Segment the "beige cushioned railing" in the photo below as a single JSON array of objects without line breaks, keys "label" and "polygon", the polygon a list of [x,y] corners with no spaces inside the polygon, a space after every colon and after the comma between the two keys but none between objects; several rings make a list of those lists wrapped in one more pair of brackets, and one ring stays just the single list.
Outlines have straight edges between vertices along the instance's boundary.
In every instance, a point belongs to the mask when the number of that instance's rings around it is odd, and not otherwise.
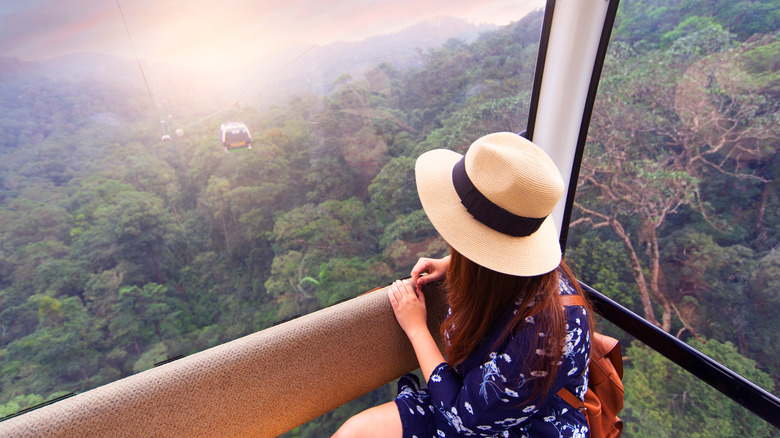
[{"label": "beige cushioned railing", "polygon": [[[86,437],[91,436],[166,437],[233,436],[275,437],[389,382],[418,367],[411,345],[396,322],[387,297],[387,288],[382,288],[345,302],[91,390],[0,423],[0,437]],[[435,336],[447,310],[442,292],[432,288],[426,292],[430,326]]]}]

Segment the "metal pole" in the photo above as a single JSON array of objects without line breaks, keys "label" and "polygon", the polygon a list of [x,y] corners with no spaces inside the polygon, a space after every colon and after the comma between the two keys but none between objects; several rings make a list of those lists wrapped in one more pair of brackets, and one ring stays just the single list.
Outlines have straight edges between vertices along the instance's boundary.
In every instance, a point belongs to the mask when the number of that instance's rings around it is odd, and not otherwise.
[{"label": "metal pole", "polygon": [[565,251],[568,226],[575,193],[579,169],[599,80],[619,0],[548,0],[546,9],[532,98],[532,103],[526,136],[549,154],[558,167],[564,180],[566,197],[561,200],[552,213],[561,238],[561,248]]}]

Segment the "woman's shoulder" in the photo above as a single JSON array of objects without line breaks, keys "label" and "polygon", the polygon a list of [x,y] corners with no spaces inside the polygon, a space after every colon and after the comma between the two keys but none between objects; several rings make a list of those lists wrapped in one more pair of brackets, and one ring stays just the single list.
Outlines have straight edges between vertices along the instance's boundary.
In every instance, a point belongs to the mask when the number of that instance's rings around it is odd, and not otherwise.
[{"label": "woman's shoulder", "polygon": [[[587,311],[584,306],[576,305],[565,306],[565,313],[567,321],[576,323],[576,325],[586,329],[588,324]],[[571,281],[565,274],[561,273],[558,280],[559,292],[560,296],[566,296],[577,295],[578,293],[574,286],[572,285]]]},{"label": "woman's shoulder", "polygon": [[559,295],[575,295],[578,293],[574,287],[571,282],[572,281],[563,271],[559,271],[558,281]]}]

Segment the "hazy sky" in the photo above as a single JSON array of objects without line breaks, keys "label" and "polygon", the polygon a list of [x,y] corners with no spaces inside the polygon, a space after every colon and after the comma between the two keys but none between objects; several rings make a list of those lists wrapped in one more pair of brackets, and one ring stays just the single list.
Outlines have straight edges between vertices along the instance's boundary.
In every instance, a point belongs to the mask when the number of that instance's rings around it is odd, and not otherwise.
[{"label": "hazy sky", "polygon": [[292,59],[313,44],[360,40],[370,36],[396,32],[422,20],[440,15],[458,17],[475,24],[487,23],[504,24],[518,20],[531,11],[543,7],[544,0],[348,0],[118,0],[10,0],[0,3],[0,56],[11,56],[27,60],[46,59],[69,53],[90,52],[108,53],[130,58],[134,56],[119,10],[119,5],[124,13],[133,43],[140,58],[154,62],[169,62],[201,70],[227,68],[250,55],[256,60],[266,56],[285,56]]}]

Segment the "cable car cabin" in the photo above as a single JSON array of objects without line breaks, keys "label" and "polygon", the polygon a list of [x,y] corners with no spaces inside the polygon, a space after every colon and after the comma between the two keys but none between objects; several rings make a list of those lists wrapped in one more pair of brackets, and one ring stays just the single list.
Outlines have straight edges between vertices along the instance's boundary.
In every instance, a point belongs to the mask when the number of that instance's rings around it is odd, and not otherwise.
[{"label": "cable car cabin", "polygon": [[239,122],[230,122],[221,125],[221,137],[222,143],[226,151],[232,149],[246,148],[251,149],[251,135],[246,125]]}]

